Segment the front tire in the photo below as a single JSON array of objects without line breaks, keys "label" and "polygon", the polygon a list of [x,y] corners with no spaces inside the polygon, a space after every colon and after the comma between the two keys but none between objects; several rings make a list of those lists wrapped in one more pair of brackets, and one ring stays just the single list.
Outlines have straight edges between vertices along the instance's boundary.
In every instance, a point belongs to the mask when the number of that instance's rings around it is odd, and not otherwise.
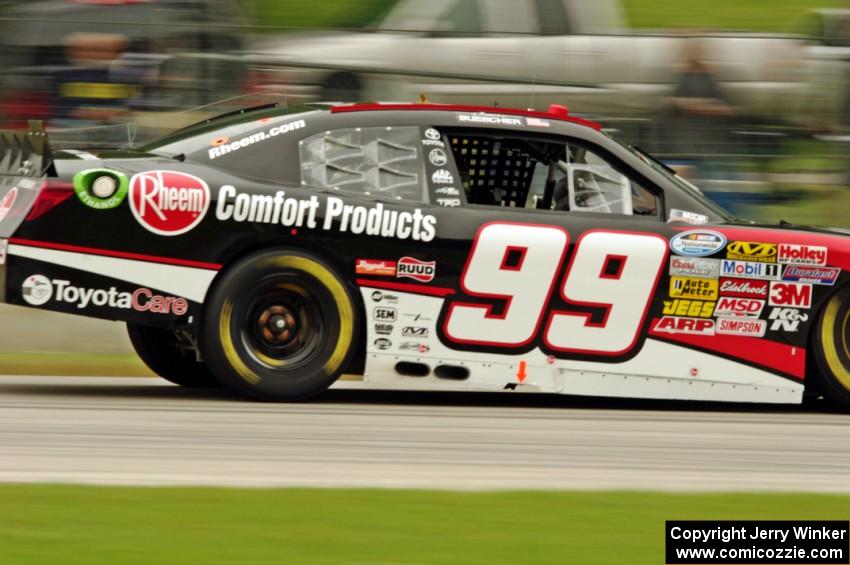
[{"label": "front tire", "polygon": [[270,401],[293,401],[305,399],[321,392],[334,383],[350,359],[357,343],[358,313],[352,293],[329,263],[311,254],[294,250],[267,250],[247,257],[229,269],[218,283],[207,300],[201,335],[203,357],[221,383],[243,394]]},{"label": "front tire", "polygon": [[813,376],[816,389],[829,401],[846,409],[850,407],[850,293],[842,292],[830,298],[820,315],[813,337],[813,347],[817,370]]},{"label": "front tire", "polygon": [[143,362],[157,375],[175,384],[189,388],[211,388],[221,386],[206,366],[197,360],[196,350],[190,342],[173,330],[131,323],[127,323],[128,336],[136,352]]}]

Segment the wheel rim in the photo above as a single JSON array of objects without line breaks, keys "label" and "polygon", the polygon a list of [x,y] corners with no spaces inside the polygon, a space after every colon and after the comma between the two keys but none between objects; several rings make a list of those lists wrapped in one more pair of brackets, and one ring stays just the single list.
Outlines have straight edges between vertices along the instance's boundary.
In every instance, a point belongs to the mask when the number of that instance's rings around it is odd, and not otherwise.
[{"label": "wheel rim", "polygon": [[286,275],[279,275],[261,281],[253,290],[245,302],[247,306],[240,321],[240,336],[246,351],[259,363],[267,367],[293,369],[309,363],[318,355],[325,340],[326,331],[319,302],[306,285]]}]

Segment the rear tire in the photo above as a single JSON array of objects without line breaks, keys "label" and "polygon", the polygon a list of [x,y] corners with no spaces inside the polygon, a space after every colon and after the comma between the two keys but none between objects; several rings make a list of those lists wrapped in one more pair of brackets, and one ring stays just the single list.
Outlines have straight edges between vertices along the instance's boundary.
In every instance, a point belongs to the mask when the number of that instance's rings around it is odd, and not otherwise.
[{"label": "rear tire", "polygon": [[197,360],[196,352],[185,344],[174,330],[135,324],[127,323],[128,336],[136,352],[143,362],[157,375],[175,384],[190,388],[210,388],[221,386],[206,366]]},{"label": "rear tire", "polygon": [[850,408],[850,292],[841,292],[831,297],[823,309],[816,325],[813,337],[813,347],[817,370],[813,375],[815,390],[819,391],[829,401],[845,409]]},{"label": "rear tire", "polygon": [[306,252],[279,249],[259,252],[244,259],[226,271],[207,299],[201,334],[201,344],[205,361],[222,383],[240,393],[269,401],[294,401],[308,398],[323,391],[335,381],[347,365],[356,348],[359,312],[352,293],[334,269],[323,260]]}]

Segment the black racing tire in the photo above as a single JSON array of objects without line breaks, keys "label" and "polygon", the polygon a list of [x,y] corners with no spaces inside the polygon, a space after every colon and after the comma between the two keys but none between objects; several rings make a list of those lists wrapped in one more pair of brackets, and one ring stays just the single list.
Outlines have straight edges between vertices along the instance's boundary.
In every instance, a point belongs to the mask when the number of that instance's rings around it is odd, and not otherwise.
[{"label": "black racing tire", "polygon": [[812,374],[814,389],[822,394],[826,400],[845,409],[850,409],[850,292],[839,292],[831,297],[821,312],[813,332],[812,342],[816,371]]},{"label": "black racing tire", "polygon": [[180,339],[174,330],[131,323],[127,323],[128,336],[136,352],[143,362],[157,375],[175,384],[189,388],[214,388],[220,386],[216,378],[204,364],[198,361],[195,352],[181,344]]},{"label": "black racing tire", "polygon": [[358,343],[359,307],[351,290],[331,265],[313,254],[291,249],[272,249],[250,255],[227,269],[207,298],[201,332],[201,346],[205,361],[222,384],[242,394],[266,401],[298,401],[317,395],[335,382],[352,357]]},{"label": "black racing tire", "polygon": [[333,73],[323,81],[321,88],[321,95],[324,101],[333,102],[356,102],[360,101],[362,87],[360,79],[355,74],[347,72]]}]

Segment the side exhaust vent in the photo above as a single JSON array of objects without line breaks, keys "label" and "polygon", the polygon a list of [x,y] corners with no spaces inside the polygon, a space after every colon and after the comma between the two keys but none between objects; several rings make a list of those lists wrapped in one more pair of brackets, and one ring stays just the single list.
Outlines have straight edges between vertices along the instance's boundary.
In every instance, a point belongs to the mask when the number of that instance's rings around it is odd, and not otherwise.
[{"label": "side exhaust vent", "polygon": [[404,376],[419,377],[424,377],[430,375],[430,367],[426,364],[422,363],[402,361],[395,364],[395,369],[397,373]]},{"label": "side exhaust vent", "polygon": [[434,373],[436,377],[449,380],[463,380],[468,379],[470,372],[467,367],[454,365],[440,365],[435,368]]}]

